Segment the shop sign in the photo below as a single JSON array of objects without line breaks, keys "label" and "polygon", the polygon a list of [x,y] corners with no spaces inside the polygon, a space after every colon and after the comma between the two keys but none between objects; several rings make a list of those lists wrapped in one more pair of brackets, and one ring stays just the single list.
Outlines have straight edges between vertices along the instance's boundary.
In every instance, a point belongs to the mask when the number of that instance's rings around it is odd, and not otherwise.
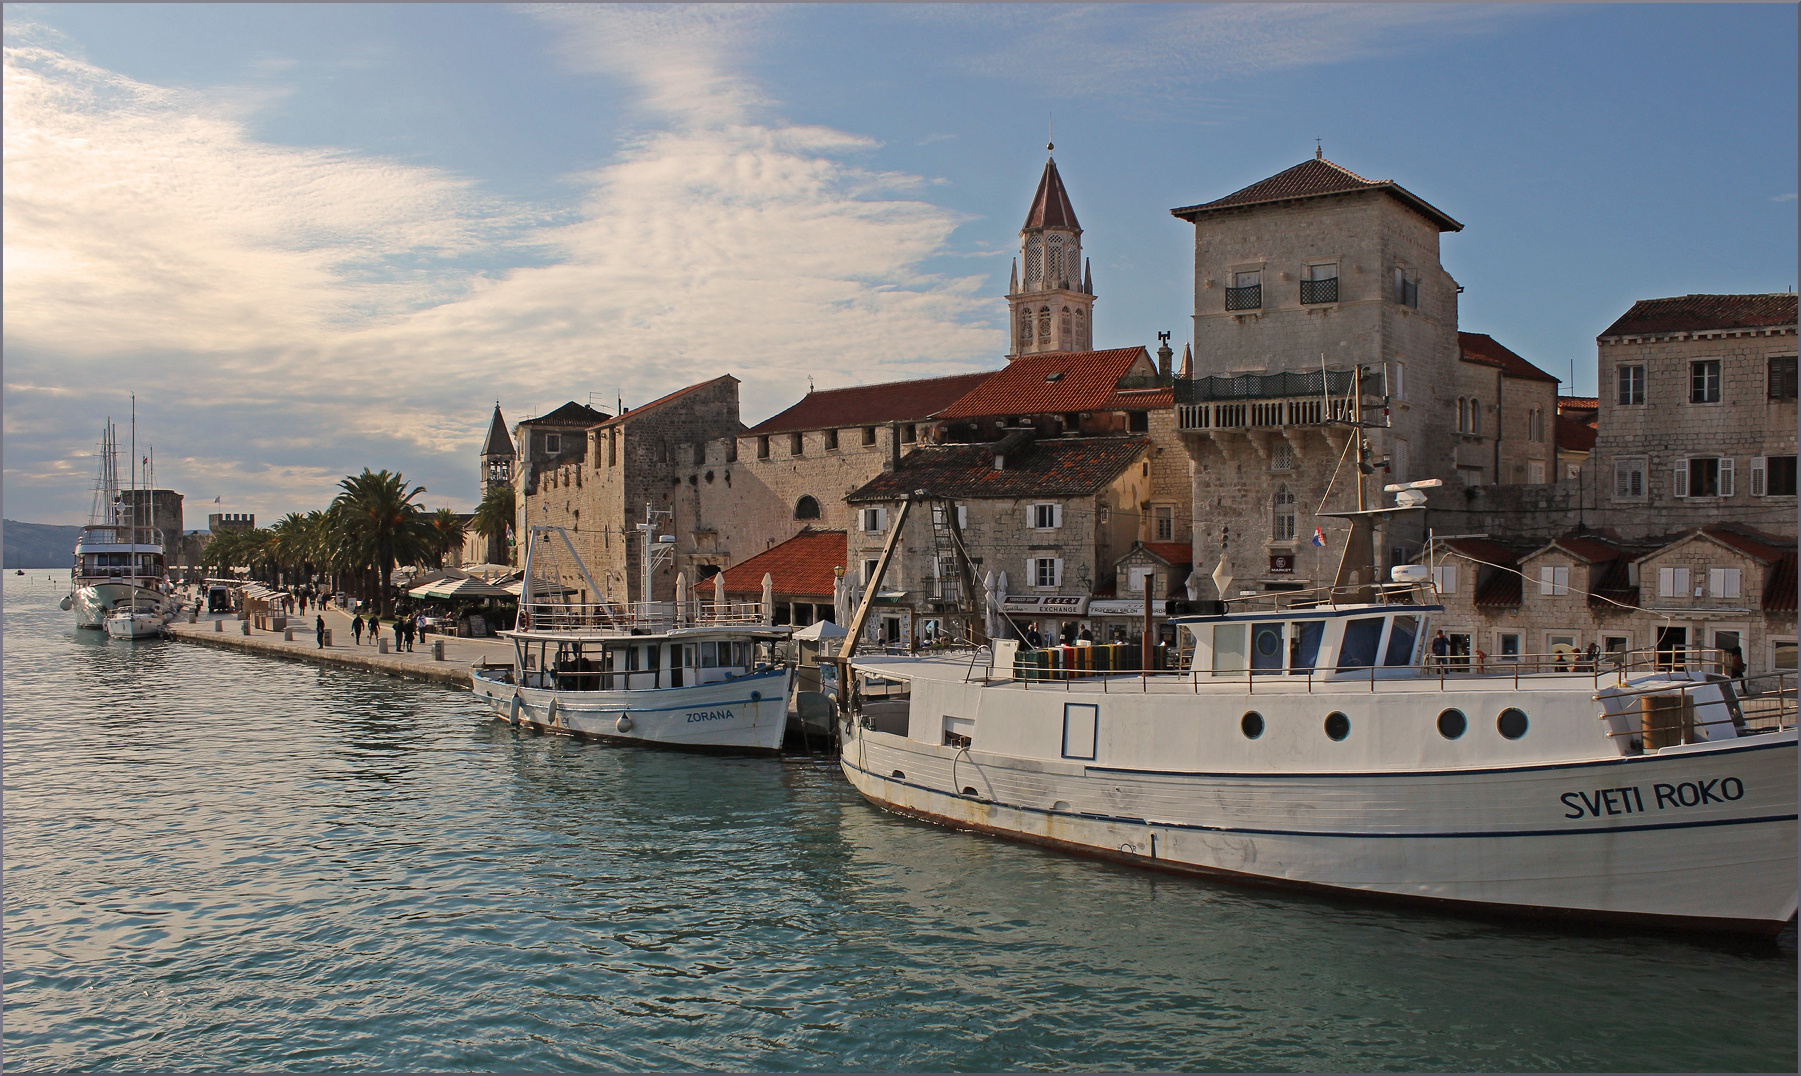
[{"label": "shop sign", "polygon": [[1293,574],[1295,567],[1295,555],[1291,553],[1281,553],[1269,555],[1269,573],[1274,574]]},{"label": "shop sign", "polygon": [[[1131,617],[1142,618],[1144,614],[1145,602],[1141,599],[1102,599],[1090,601],[1087,614],[1092,617]],[[1162,619],[1164,615],[1164,602],[1160,600],[1152,600],[1152,614],[1155,619]]]},{"label": "shop sign", "polygon": [[1085,616],[1089,601],[1089,595],[1006,595],[1000,606],[1002,613],[1068,618]]}]

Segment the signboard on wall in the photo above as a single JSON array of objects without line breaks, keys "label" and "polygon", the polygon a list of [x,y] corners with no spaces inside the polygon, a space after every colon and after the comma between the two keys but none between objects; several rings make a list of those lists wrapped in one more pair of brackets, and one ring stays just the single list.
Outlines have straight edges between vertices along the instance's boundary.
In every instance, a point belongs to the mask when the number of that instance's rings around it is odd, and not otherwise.
[{"label": "signboard on wall", "polygon": [[1274,574],[1293,574],[1295,567],[1295,555],[1291,553],[1278,553],[1269,555],[1269,573]]},{"label": "signboard on wall", "polygon": [[[1087,612],[1090,617],[1134,617],[1142,619],[1146,603],[1141,599],[1097,599],[1089,603]],[[1163,619],[1165,615],[1165,601],[1156,600],[1152,602],[1152,614],[1155,619]]]},{"label": "signboard on wall", "polygon": [[1007,595],[1001,603],[1001,612],[1009,614],[1022,614],[1032,616],[1068,617],[1080,617],[1086,615],[1089,599],[1089,595]]}]

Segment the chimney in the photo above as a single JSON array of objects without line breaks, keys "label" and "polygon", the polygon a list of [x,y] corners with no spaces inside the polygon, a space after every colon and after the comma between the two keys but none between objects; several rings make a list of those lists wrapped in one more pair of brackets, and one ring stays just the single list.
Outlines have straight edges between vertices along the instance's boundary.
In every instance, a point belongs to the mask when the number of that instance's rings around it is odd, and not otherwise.
[{"label": "chimney", "polygon": [[1167,331],[1157,333],[1160,344],[1157,352],[1158,358],[1158,375],[1166,379],[1172,377],[1172,369],[1173,351],[1169,344],[1171,333]]}]

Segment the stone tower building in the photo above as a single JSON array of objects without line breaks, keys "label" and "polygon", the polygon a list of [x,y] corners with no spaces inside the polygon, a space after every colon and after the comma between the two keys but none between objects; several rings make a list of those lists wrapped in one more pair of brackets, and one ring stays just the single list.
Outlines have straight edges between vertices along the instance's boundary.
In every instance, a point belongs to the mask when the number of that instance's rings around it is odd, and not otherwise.
[{"label": "stone tower building", "polygon": [[[489,431],[480,451],[479,476],[479,490],[483,500],[492,488],[511,485],[517,454],[497,401]],[[489,536],[486,540],[484,562],[491,564],[507,564],[507,551],[504,537]]]},{"label": "stone tower building", "polygon": [[[1007,360],[1026,354],[1085,351],[1092,348],[1092,281],[1081,253],[1081,230],[1053,158],[1048,158],[1027,218],[1021,230],[1021,255],[1014,260],[1008,296],[1013,345]],[[1019,273],[1023,261],[1024,277]]]}]

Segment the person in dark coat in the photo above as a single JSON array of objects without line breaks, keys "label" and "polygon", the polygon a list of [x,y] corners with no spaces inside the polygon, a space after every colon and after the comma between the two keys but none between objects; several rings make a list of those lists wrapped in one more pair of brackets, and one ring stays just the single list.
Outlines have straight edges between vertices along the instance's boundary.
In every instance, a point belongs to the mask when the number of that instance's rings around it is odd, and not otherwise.
[{"label": "person in dark coat", "polygon": [[356,644],[360,646],[364,628],[364,622],[360,614],[353,616],[351,624],[354,638]]},{"label": "person in dark coat", "polygon": [[397,652],[401,649],[403,641],[403,633],[402,622],[403,618],[397,616],[393,623],[394,645]]},{"label": "person in dark coat", "polygon": [[1431,652],[1433,656],[1433,664],[1441,666],[1446,666],[1451,644],[1441,629],[1435,635],[1430,645]]},{"label": "person in dark coat", "polygon": [[317,648],[323,649],[325,644],[326,627],[322,616],[317,616],[315,630],[316,630]]},{"label": "person in dark coat", "polygon": [[414,643],[417,627],[417,622],[413,614],[409,614],[402,620],[401,627],[402,637],[406,651],[411,652],[414,647]]}]

